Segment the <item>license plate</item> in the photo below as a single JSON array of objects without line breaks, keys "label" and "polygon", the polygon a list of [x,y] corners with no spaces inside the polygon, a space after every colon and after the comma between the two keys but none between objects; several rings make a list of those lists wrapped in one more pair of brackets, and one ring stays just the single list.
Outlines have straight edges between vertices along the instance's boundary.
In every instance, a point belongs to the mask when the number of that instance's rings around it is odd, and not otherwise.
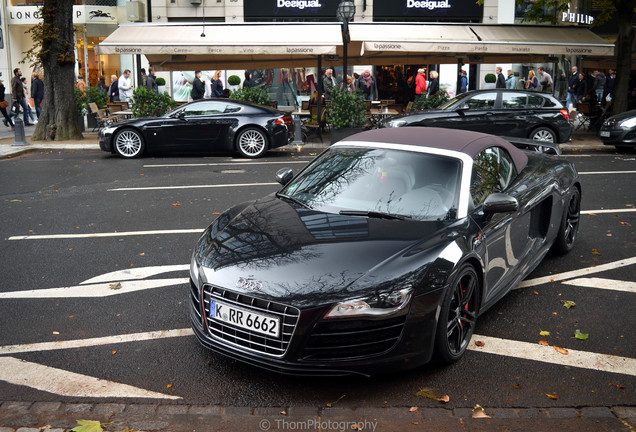
[{"label": "license plate", "polygon": [[210,303],[210,317],[215,320],[257,333],[273,337],[278,338],[280,333],[280,318],[268,315],[255,313],[241,308],[236,307],[212,300]]},{"label": "license plate", "polygon": [[601,137],[610,137],[610,132],[608,131],[601,131],[600,134]]}]

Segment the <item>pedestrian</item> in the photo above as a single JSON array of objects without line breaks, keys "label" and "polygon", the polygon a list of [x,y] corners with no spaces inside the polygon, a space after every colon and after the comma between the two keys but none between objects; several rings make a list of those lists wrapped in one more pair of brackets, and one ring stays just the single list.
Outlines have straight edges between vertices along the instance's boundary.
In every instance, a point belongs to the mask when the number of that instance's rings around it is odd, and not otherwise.
[{"label": "pedestrian", "polygon": [[497,66],[496,71],[497,78],[496,81],[496,88],[506,88],[506,81],[502,73],[502,68]]},{"label": "pedestrian", "polygon": [[360,92],[363,99],[373,101],[378,99],[378,95],[377,84],[375,78],[371,74],[370,70],[367,68],[359,78],[357,87]]},{"label": "pedestrian", "polygon": [[14,125],[11,119],[6,110],[9,106],[9,102],[5,100],[5,91],[6,91],[3,80],[0,79],[0,111],[4,118],[3,122],[5,126],[10,127],[13,131]]},{"label": "pedestrian", "polygon": [[508,76],[505,81],[505,88],[510,89],[516,89],[517,85],[517,78],[516,78],[513,70],[509,68],[508,72]]},{"label": "pedestrian", "polygon": [[222,93],[222,98],[230,98],[231,93],[230,90],[231,89],[225,88]]},{"label": "pedestrian", "polygon": [[123,75],[119,78],[118,82],[119,96],[119,100],[123,102],[129,102],[133,94],[133,88],[130,77],[131,73],[130,69],[125,69]]},{"label": "pedestrian", "polygon": [[335,78],[333,76],[333,69],[329,68],[325,71],[325,72],[323,80],[323,84],[324,94],[325,99],[330,99],[331,93],[336,84]]},{"label": "pedestrian", "polygon": [[594,81],[592,90],[595,92],[597,101],[600,103],[603,97],[604,89],[606,82],[606,78],[605,74],[597,69],[593,71]]},{"label": "pedestrian", "polygon": [[613,97],[613,94],[616,76],[615,70],[611,69],[609,69],[608,75],[606,79],[604,95],[603,96],[603,100],[604,102],[611,101]]},{"label": "pedestrian", "polygon": [[153,92],[158,95],[158,86],[156,82],[156,77],[154,69],[150,66],[148,73],[146,81],[146,87],[149,92]]},{"label": "pedestrian", "polygon": [[254,82],[253,84],[252,72],[248,70],[246,70],[245,73],[245,79],[243,83],[243,87],[245,88],[249,88],[253,87]]},{"label": "pedestrian", "polygon": [[535,74],[534,70],[530,70],[528,74],[528,77],[526,81],[525,88],[529,90],[536,90],[538,86],[538,80]]},{"label": "pedestrian", "polygon": [[34,100],[34,103],[37,117],[39,118],[41,114],[41,106],[43,101],[44,95],[44,83],[40,78],[38,73],[34,73],[33,76],[34,78],[32,82],[31,91],[31,96]]},{"label": "pedestrian", "polygon": [[[11,87],[13,103],[12,106],[10,114],[9,112],[10,117],[18,117],[20,110],[21,104],[24,97],[24,93],[22,84],[21,79],[22,73],[20,68],[15,68],[13,72],[14,74],[11,83]],[[26,123],[26,116],[24,119],[24,123]]]},{"label": "pedestrian", "polygon": [[575,104],[577,104],[583,100],[588,92],[587,80],[584,73],[578,73],[578,78],[576,83],[574,86]]},{"label": "pedestrian", "polygon": [[353,93],[354,89],[355,90],[353,82],[351,76],[346,76],[346,82],[343,82],[341,85],[341,89],[345,90],[350,93]]},{"label": "pedestrian", "polygon": [[86,90],[86,83],[81,75],[77,78],[76,82],[76,86],[83,94]]},{"label": "pedestrian", "polygon": [[428,97],[436,96],[439,91],[439,75],[437,71],[431,71],[429,75],[430,76],[430,80],[427,91],[428,93]]},{"label": "pedestrian", "polygon": [[[101,91],[107,96],[108,94],[108,87],[105,82],[105,77],[102,75],[100,75],[98,79],[97,88]],[[33,84],[32,87],[33,89]]]},{"label": "pedestrian", "polygon": [[417,72],[415,79],[415,97],[416,101],[427,95],[427,87],[425,71],[422,67]]},{"label": "pedestrian", "polygon": [[221,70],[217,70],[213,76],[212,81],[212,87],[211,91],[212,93],[212,97],[217,98],[222,98],[223,96],[223,91],[224,87],[221,78],[222,73]]},{"label": "pedestrian", "polygon": [[203,99],[205,92],[205,85],[201,78],[202,73],[199,69],[195,73],[195,78],[193,79],[191,93],[190,95],[193,101]]},{"label": "pedestrian", "polygon": [[115,102],[119,101],[118,79],[116,75],[111,75],[111,83],[108,92],[108,98],[109,98],[111,102]]},{"label": "pedestrian", "polygon": [[553,81],[551,76],[546,72],[544,67],[542,66],[538,69],[540,77],[541,76],[539,84],[540,86],[540,90],[545,92],[552,93],[553,91]]},{"label": "pedestrian", "polygon": [[145,68],[141,68],[140,70],[141,78],[141,86],[146,87],[147,87],[147,74]]},{"label": "pedestrian", "polygon": [[29,103],[29,94],[26,77],[21,77],[21,80],[23,88],[23,92],[24,96],[21,105],[24,110],[25,126],[33,126],[35,123],[35,119]]},{"label": "pedestrian", "polygon": [[460,93],[466,92],[468,88],[467,70],[461,70],[460,87]]},{"label": "pedestrian", "polygon": [[568,93],[567,97],[566,106],[568,110],[572,102],[573,106],[576,102],[576,95],[575,88],[578,82],[579,78],[578,70],[577,66],[572,66],[572,74],[568,80]]}]

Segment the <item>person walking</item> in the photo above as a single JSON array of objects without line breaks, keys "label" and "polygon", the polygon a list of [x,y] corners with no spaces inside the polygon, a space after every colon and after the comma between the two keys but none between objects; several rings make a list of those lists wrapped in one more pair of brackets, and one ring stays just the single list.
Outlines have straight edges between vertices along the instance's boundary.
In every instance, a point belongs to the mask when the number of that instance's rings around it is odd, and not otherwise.
[{"label": "person walking", "polygon": [[100,75],[98,79],[97,88],[104,93],[107,97],[108,93],[108,87],[105,82],[105,77],[102,75]]},{"label": "person walking", "polygon": [[359,78],[357,82],[358,83],[357,87],[360,91],[362,96],[364,100],[368,100],[373,101],[378,99],[378,95],[377,84],[369,69],[366,69],[363,73]]},{"label": "person walking", "polygon": [[461,70],[460,87],[460,93],[466,92],[468,88],[467,70]]},{"label": "person walking", "polygon": [[146,87],[147,87],[147,74],[145,68],[141,68],[140,70],[141,80],[141,86]]},{"label": "person walking", "polygon": [[538,80],[535,74],[534,70],[530,70],[528,74],[528,77],[526,81],[525,88],[529,90],[536,90],[538,86]]},{"label": "person walking", "polygon": [[415,79],[415,89],[416,101],[427,95],[427,86],[425,72],[424,68],[420,68],[417,72]]},{"label": "person walking", "polygon": [[514,74],[514,72],[511,68],[509,71],[508,69],[508,76],[505,81],[505,88],[510,89],[516,89],[517,85],[517,79]]},{"label": "person walking", "polygon": [[152,67],[150,68],[149,69],[148,74],[146,80],[146,87],[149,92],[153,92],[158,95],[158,86],[156,82],[156,73]]},{"label": "person walking", "polygon": [[496,81],[496,88],[506,88],[506,81],[502,73],[502,68],[497,66],[496,71],[497,78]]},{"label": "person walking", "polygon": [[251,71],[247,70],[245,72],[245,78],[243,82],[243,87],[245,88],[249,88],[253,87],[254,84],[252,76],[253,76]]},{"label": "person walking", "polygon": [[223,97],[223,93],[224,87],[221,78],[222,72],[218,69],[213,76],[212,81],[212,87],[211,91],[212,93],[212,97],[217,98],[221,98]]},{"label": "person walking", "polygon": [[429,75],[430,76],[430,80],[427,91],[429,97],[436,96],[439,91],[439,75],[437,71],[431,71]]},{"label": "person walking", "polygon": [[542,65],[538,70],[541,77],[539,82],[540,86],[540,90],[545,92],[552,93],[553,91],[553,81],[551,76],[546,72],[544,67]]},{"label": "person walking", "polygon": [[[10,117],[17,117],[20,113],[20,108],[24,97],[24,93],[22,84],[21,79],[22,73],[20,68],[14,68],[14,75],[11,82],[11,89],[13,101],[11,112],[9,113]],[[24,113],[24,123],[27,123],[26,118],[26,113]]]},{"label": "person walking", "polygon": [[595,69],[593,73],[594,77],[594,81],[592,90],[595,92],[597,101],[600,103],[603,99],[603,95],[606,82],[606,78],[605,74],[597,69]]},{"label": "person walking", "polygon": [[609,69],[608,74],[605,85],[603,97],[603,102],[607,102],[609,96],[609,100],[610,102],[613,98],[613,93],[615,85],[616,75],[615,70],[611,69]]},{"label": "person walking", "polygon": [[29,94],[26,77],[21,77],[21,81],[23,88],[23,92],[24,96],[21,105],[24,110],[25,126],[33,126],[35,123],[35,119],[33,113],[29,104]]},{"label": "person walking", "polygon": [[198,100],[203,99],[205,92],[205,83],[201,80],[202,72],[199,70],[195,72],[195,77],[192,84],[191,97],[194,101]]},{"label": "person walking", "polygon": [[570,109],[569,108],[571,103],[576,104],[576,96],[575,87],[579,79],[578,69],[577,66],[572,66],[572,73],[568,81],[568,92],[566,104],[566,108]]},{"label": "person walking", "polygon": [[0,111],[4,118],[3,122],[5,126],[10,127],[13,131],[14,125],[11,119],[6,110],[9,106],[9,102],[5,100],[5,91],[6,91],[3,80],[0,79]]},{"label": "person walking", "polygon": [[575,100],[575,105],[582,101],[588,93],[588,89],[587,80],[584,73],[579,73],[577,81],[574,86]]},{"label": "person walking", "polygon": [[123,102],[129,102],[133,94],[133,88],[130,77],[131,73],[130,69],[125,69],[123,75],[119,78],[118,82],[119,96],[119,100]]},{"label": "person walking", "polygon": [[31,89],[31,97],[34,99],[34,103],[37,117],[39,118],[41,114],[41,107],[44,97],[44,83],[40,78],[38,73],[34,73],[33,76],[34,78],[32,82]]},{"label": "person walking", "polygon": [[111,103],[119,101],[118,79],[116,75],[111,75],[111,83],[108,92],[108,97]]},{"label": "person walking", "polygon": [[325,99],[330,99],[331,93],[336,84],[335,78],[333,76],[333,69],[329,68],[325,71],[325,72],[323,80],[323,84],[324,94]]}]

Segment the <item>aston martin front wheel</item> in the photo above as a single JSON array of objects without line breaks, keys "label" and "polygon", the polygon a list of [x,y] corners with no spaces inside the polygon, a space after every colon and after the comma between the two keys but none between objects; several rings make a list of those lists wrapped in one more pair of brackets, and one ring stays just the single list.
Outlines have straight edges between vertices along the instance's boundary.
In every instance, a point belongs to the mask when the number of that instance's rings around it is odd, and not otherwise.
[{"label": "aston martin front wheel", "polygon": [[268,143],[265,133],[259,129],[255,128],[248,128],[241,131],[236,138],[236,146],[238,151],[243,157],[252,158],[257,158],[262,156],[267,151]]},{"label": "aston martin front wheel", "polygon": [[453,278],[444,297],[437,326],[435,341],[435,356],[444,363],[452,363],[458,360],[464,355],[474,331],[480,304],[480,286],[477,273],[471,264],[463,264]]},{"label": "aston martin front wheel", "polygon": [[145,148],[144,139],[139,131],[132,129],[124,129],[117,132],[113,142],[115,151],[120,157],[127,158],[135,158],[141,156],[143,153]]}]

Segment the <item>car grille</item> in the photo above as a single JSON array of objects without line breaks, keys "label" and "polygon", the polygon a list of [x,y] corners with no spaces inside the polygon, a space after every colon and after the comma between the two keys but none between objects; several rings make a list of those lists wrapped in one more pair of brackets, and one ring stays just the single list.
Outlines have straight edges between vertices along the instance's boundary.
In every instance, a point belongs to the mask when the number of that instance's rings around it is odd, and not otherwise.
[{"label": "car grille", "polygon": [[378,355],[391,349],[398,341],[402,333],[406,317],[400,317],[377,321],[371,320],[332,322],[323,321],[317,324],[314,328],[308,342],[304,348],[303,355],[303,360],[340,360]]},{"label": "car grille", "polygon": [[203,298],[205,310],[209,311],[210,299],[219,300],[225,303],[255,312],[279,317],[281,324],[281,338],[274,338],[214,320],[206,315],[206,326],[211,336],[248,350],[281,358],[286,352],[299,319],[300,312],[297,308],[261,299],[251,296],[234,292],[214,286],[205,285],[203,289]]}]

